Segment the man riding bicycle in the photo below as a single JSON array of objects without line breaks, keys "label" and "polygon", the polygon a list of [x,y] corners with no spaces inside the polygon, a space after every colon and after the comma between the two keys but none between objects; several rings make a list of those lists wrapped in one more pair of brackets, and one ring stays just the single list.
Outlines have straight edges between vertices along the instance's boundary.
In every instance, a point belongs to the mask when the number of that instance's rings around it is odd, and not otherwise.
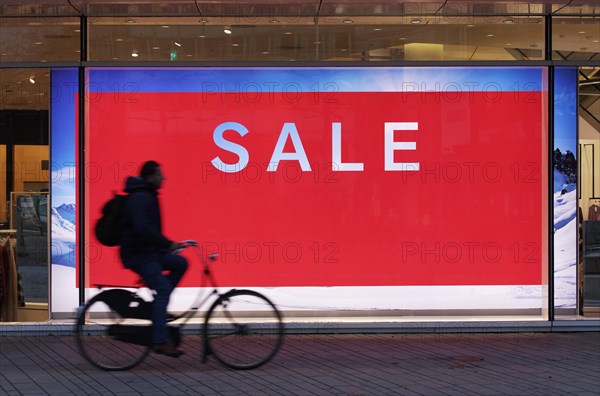
[{"label": "man riding bicycle", "polygon": [[140,275],[144,281],[156,294],[153,302],[152,315],[152,338],[153,350],[157,353],[173,357],[179,357],[184,352],[177,349],[171,344],[167,324],[167,308],[171,294],[187,270],[188,264],[185,258],[172,252],[184,246],[169,239],[162,234],[161,215],[158,197],[158,191],[161,187],[164,178],[159,164],[154,161],[146,161],[140,171],[140,176],[129,177],[126,181],[125,191],[129,194],[123,206],[122,215],[123,232],[121,236],[120,247],[120,256],[124,266]]}]

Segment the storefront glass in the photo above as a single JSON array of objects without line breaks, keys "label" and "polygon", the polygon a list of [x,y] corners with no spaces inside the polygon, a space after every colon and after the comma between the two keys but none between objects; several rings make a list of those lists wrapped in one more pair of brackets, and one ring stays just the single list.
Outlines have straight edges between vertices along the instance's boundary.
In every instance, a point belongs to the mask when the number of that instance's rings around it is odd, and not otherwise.
[{"label": "storefront glass", "polygon": [[0,269],[1,321],[27,321],[48,319],[50,269],[48,263],[49,231],[50,227],[49,182],[50,178],[49,163],[49,112],[50,84],[49,69],[19,68],[15,69],[0,69],[0,85],[2,92],[0,103],[0,158],[1,162],[0,237],[2,244],[2,257]]},{"label": "storefront glass", "polygon": [[20,16],[2,16],[0,26],[0,62],[41,62],[64,61],[78,61],[80,56],[80,21],[78,17],[52,17],[38,16],[30,17],[22,15]]},{"label": "storefront glass", "polygon": [[[122,268],[114,249],[98,245],[91,230],[103,204],[149,158],[162,164],[167,179],[161,197],[165,218],[165,233],[175,239],[197,239],[206,251],[219,253],[222,263],[216,269],[220,286],[257,288],[273,298],[288,315],[300,312],[387,311],[427,315],[452,314],[489,315],[525,314],[540,318],[545,307],[546,231],[542,225],[547,212],[546,151],[546,68],[348,68],[88,68],[89,87],[86,126],[86,244],[99,252],[89,261],[87,285],[134,283],[136,275]],[[195,295],[201,268],[192,264],[178,295]]]},{"label": "storefront glass", "polygon": [[277,17],[217,18],[130,18],[117,20],[107,17],[89,18],[89,59],[96,61],[141,62],[156,61],[414,61],[457,60],[465,61],[498,60],[542,60],[544,56],[544,18],[539,16],[487,17],[462,17],[450,16],[428,17],[325,17],[316,23],[313,17],[300,16],[292,18]]}]

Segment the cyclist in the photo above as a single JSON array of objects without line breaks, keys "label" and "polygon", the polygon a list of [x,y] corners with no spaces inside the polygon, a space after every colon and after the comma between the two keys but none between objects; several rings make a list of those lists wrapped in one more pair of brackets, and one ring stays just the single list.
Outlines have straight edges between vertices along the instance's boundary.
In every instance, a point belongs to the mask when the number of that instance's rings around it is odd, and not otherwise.
[{"label": "cyclist", "polygon": [[129,177],[126,181],[125,191],[129,194],[124,204],[122,214],[123,230],[120,246],[120,256],[124,266],[140,275],[148,286],[156,292],[153,303],[152,314],[152,342],[154,352],[177,358],[184,352],[177,349],[171,344],[167,323],[167,308],[171,294],[187,270],[188,265],[185,258],[172,252],[182,247],[180,243],[174,242],[163,235],[161,224],[161,215],[158,197],[158,192],[162,185],[164,179],[161,168],[156,161],[146,161],[141,168],[139,176]]}]

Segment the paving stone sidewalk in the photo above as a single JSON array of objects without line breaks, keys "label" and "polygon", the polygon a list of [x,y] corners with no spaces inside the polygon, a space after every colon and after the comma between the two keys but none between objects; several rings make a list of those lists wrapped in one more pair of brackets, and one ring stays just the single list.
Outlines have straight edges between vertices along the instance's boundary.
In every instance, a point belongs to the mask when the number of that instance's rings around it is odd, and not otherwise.
[{"label": "paving stone sidewalk", "polygon": [[182,358],[174,359],[152,354],[138,366],[126,372],[104,372],[90,365],[78,354],[73,336],[0,336],[0,395],[338,395],[600,395],[600,332],[583,332],[577,333],[425,334],[287,335],[280,353],[264,367],[248,371],[237,371],[226,368],[211,358],[205,365],[200,362],[201,340],[198,336],[185,336],[183,348],[187,352]]}]

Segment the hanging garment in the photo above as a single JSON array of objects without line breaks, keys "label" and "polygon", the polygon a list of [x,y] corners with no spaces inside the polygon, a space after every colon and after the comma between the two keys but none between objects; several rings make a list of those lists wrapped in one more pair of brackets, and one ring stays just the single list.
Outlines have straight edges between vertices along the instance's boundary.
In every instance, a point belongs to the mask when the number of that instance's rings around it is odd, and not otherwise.
[{"label": "hanging garment", "polygon": [[15,246],[16,248],[16,239],[11,237],[0,239],[0,248],[2,257],[4,281],[3,294],[4,294],[3,303],[0,310],[0,321],[9,322],[13,322],[17,320],[18,304],[19,299],[18,286],[18,273],[16,263]]},{"label": "hanging garment", "polygon": [[600,221],[600,205],[599,205],[594,204],[589,207],[588,218],[589,221]]}]

